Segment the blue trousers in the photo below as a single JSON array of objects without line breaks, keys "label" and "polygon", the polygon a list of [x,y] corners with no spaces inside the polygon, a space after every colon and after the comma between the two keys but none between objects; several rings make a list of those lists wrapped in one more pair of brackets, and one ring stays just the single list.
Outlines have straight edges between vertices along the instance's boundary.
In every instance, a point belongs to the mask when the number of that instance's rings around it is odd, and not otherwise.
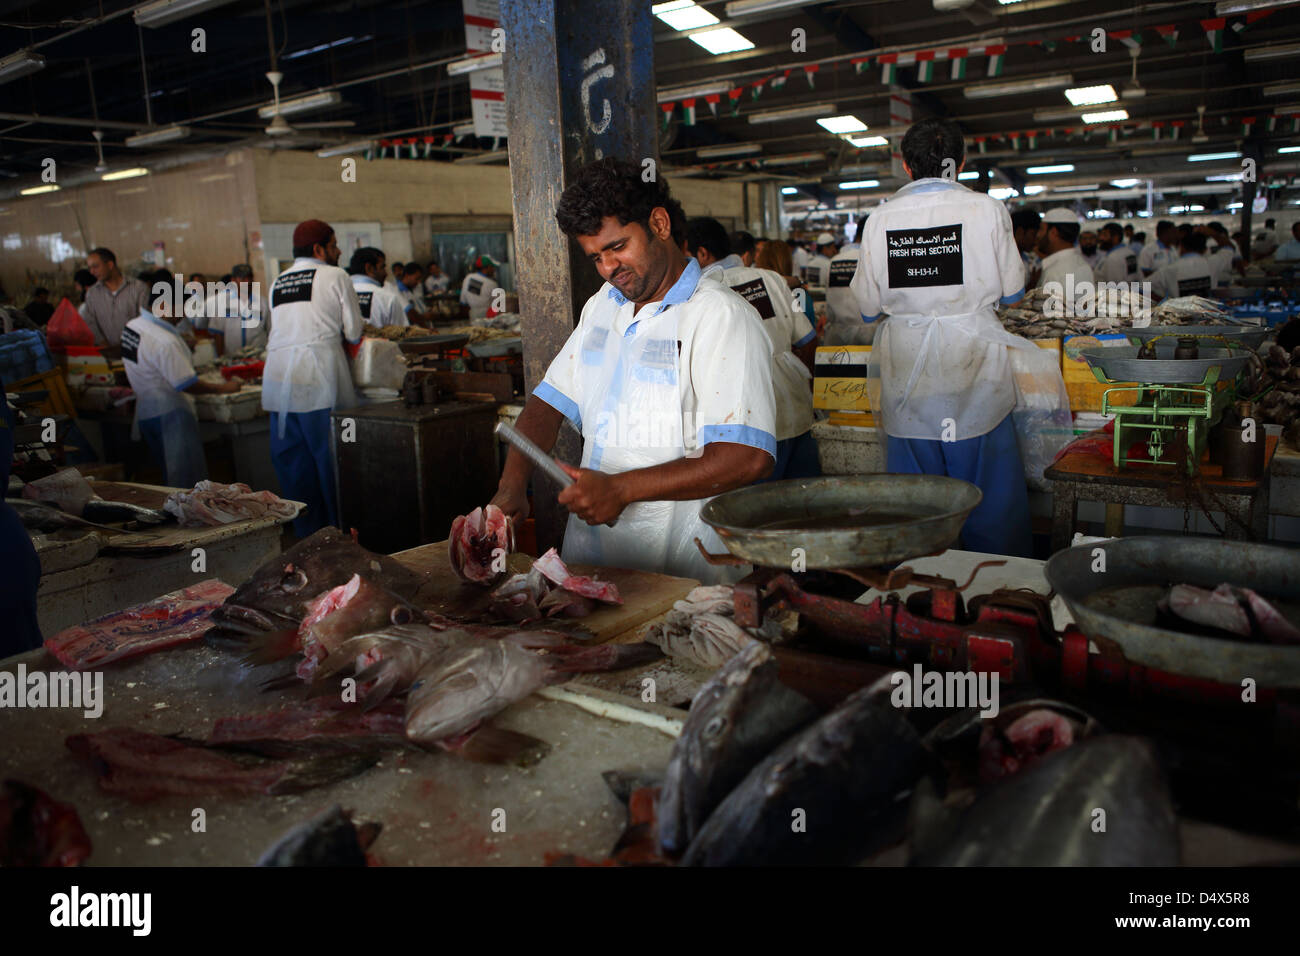
[{"label": "blue trousers", "polygon": [[306,537],[326,526],[338,526],[337,492],[330,443],[330,409],[320,409],[312,412],[284,413],[284,435],[280,437],[280,413],[271,412],[270,445],[273,465],[280,483],[282,497],[306,503],[306,507],[294,522],[294,532],[300,537]]},{"label": "blue trousers", "polygon": [[1032,538],[1027,489],[1012,418],[1009,414],[998,426],[984,436],[953,442],[887,437],[886,470],[891,473],[944,475],[961,479],[976,485],[983,493],[983,499],[966,521],[961,536],[965,550],[1024,557],[1032,557]]},{"label": "blue trousers", "polygon": [[163,472],[163,483],[171,487],[191,488],[199,481],[207,477],[207,468],[197,418],[188,408],[178,408],[163,415],[139,420],[138,425],[141,436],[149,447],[152,456]]},{"label": "blue trousers", "polygon": [[789,479],[821,477],[822,472],[820,464],[818,446],[810,430],[792,438],[777,441],[776,462],[772,472],[769,476],[757,483]]},{"label": "blue trousers", "polygon": [[[42,640],[37,614],[37,591],[41,576],[40,562],[30,538],[15,511],[0,499],[0,614],[3,618],[0,628],[0,659],[40,647]],[[8,471],[6,461],[3,471]]]}]

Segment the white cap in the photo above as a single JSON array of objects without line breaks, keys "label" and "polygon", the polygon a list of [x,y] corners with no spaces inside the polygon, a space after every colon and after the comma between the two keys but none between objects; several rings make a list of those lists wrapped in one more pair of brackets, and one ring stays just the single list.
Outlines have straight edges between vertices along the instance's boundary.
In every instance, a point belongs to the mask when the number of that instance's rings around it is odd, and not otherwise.
[{"label": "white cap", "polygon": [[835,237],[827,231],[818,235],[816,241],[817,245],[820,246],[835,243]]},{"label": "white cap", "polygon": [[1056,208],[1047,212],[1043,217],[1043,221],[1049,223],[1068,223],[1079,225],[1080,221],[1076,214],[1071,210],[1064,208]]}]

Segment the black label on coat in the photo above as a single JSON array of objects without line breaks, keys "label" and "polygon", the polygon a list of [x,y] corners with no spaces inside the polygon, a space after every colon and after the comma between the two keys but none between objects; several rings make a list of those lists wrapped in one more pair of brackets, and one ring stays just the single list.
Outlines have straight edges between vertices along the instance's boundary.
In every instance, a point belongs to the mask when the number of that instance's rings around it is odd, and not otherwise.
[{"label": "black label on coat", "polygon": [[1203,276],[1179,280],[1177,284],[1179,297],[1184,296],[1201,294],[1208,295],[1212,287],[1212,278],[1208,276]]},{"label": "black label on coat", "polygon": [[305,302],[310,302],[312,297],[312,288],[316,271],[312,269],[286,273],[276,278],[271,291],[271,304],[272,308],[292,303]]},{"label": "black label on coat", "polygon": [[371,310],[373,290],[367,291],[357,291],[357,297],[360,308],[361,316],[368,320],[371,316]]},{"label": "black label on coat", "polygon": [[140,334],[135,330],[128,327],[123,330],[121,341],[121,356],[123,359],[138,363],[138,350],[141,339]]},{"label": "black label on coat", "polygon": [[468,284],[467,289],[468,294],[476,296],[481,294],[483,287],[483,280],[479,278],[471,278]]},{"label": "black label on coat", "polygon": [[828,288],[838,288],[849,287],[858,267],[858,259],[843,259],[841,260],[832,260],[830,267],[830,273],[828,281]]},{"label": "black label on coat", "polygon": [[761,318],[768,319],[774,316],[774,308],[764,282],[760,277],[747,282],[730,287],[758,311]]},{"label": "black label on coat", "polygon": [[1137,272],[1137,255],[1134,253],[1129,253],[1125,258],[1127,274],[1132,274]]},{"label": "black label on coat", "polygon": [[888,283],[890,288],[931,287],[963,284],[962,223],[922,229],[886,230]]}]

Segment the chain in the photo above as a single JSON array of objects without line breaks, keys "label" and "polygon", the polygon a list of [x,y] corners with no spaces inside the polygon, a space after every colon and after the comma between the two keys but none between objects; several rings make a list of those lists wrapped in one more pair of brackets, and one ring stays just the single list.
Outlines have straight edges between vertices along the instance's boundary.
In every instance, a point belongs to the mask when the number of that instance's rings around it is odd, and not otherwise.
[{"label": "chain", "polygon": [[[1194,478],[1191,471],[1192,442],[1188,441],[1184,443],[1183,460],[1179,465],[1184,498],[1184,534],[1190,534],[1191,503],[1194,500],[1202,513],[1218,535],[1223,536],[1225,532],[1223,527],[1216,522],[1205,499],[1205,495],[1209,496],[1216,507],[1224,513],[1226,518],[1244,531],[1248,541],[1256,540],[1255,532],[1250,523],[1237,517],[1221,497],[1203,483],[1198,477]],[[1252,501],[1251,516],[1256,503]]]}]

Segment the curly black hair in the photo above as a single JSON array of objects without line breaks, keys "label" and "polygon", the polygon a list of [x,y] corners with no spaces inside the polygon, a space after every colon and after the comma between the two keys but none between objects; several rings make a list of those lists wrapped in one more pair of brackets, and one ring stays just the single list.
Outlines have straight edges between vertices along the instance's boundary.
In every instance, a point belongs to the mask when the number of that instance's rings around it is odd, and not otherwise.
[{"label": "curly black hair", "polygon": [[913,179],[938,178],[944,175],[944,161],[951,158],[954,172],[960,167],[965,157],[964,144],[961,130],[957,123],[948,119],[935,117],[921,120],[913,124],[904,135],[901,145],[902,157],[912,172]]},{"label": "curly black hair", "polygon": [[555,213],[558,226],[569,237],[598,234],[604,217],[614,216],[623,225],[633,222],[639,223],[649,234],[648,224],[651,212],[658,207],[663,207],[669,214],[673,241],[679,246],[684,239],[686,220],[680,202],[672,198],[668,184],[656,175],[650,182],[644,181],[642,165],[612,157],[607,157],[591,163],[579,170],[574,180],[562,194]]}]

